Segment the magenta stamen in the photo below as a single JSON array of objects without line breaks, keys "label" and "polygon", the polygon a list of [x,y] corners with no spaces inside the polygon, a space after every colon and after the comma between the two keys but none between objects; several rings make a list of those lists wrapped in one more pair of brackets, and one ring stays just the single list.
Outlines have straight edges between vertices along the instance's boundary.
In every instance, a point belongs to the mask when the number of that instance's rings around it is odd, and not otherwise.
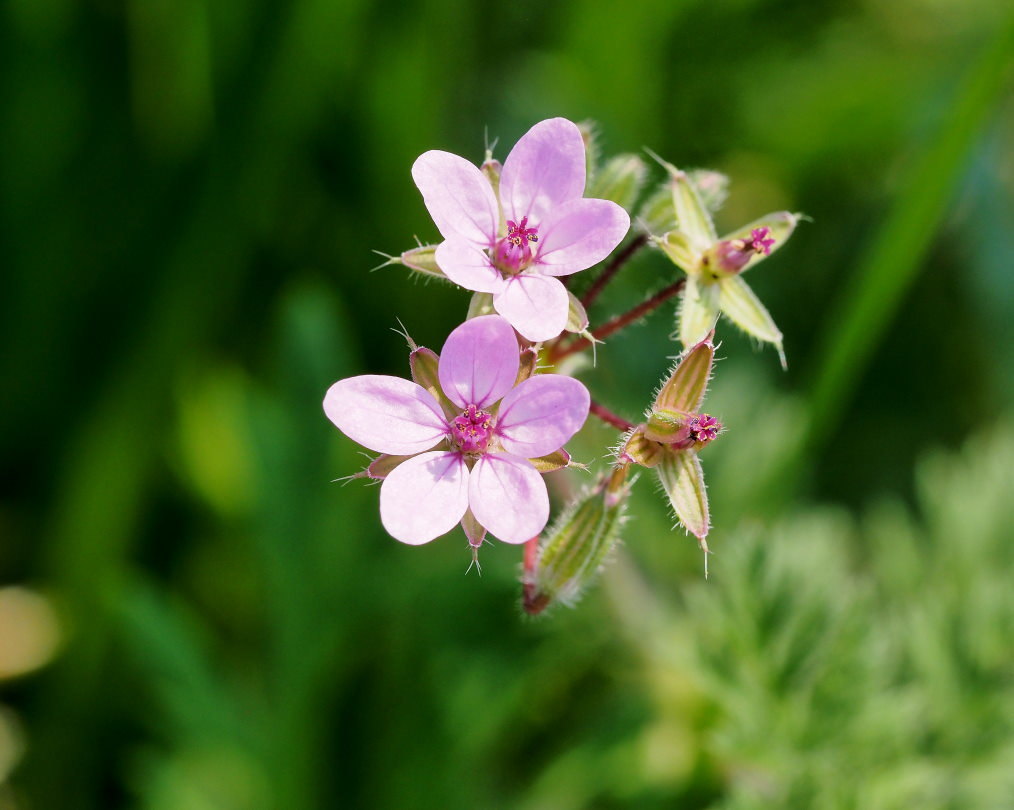
[{"label": "magenta stamen", "polygon": [[455,442],[463,453],[481,453],[485,452],[493,432],[493,420],[491,415],[479,409],[474,405],[469,405],[463,413],[451,422],[451,435]]}]

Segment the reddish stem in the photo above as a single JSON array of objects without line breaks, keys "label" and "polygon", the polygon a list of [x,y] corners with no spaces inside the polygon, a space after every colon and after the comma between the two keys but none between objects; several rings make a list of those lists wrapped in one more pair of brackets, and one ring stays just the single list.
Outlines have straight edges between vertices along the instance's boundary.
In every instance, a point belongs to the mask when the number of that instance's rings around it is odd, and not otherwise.
[{"label": "reddish stem", "polygon": [[590,412],[607,424],[621,431],[628,431],[634,427],[634,424],[615,414],[604,406],[594,401],[591,401],[590,408]]},{"label": "reddish stem", "polygon": [[603,290],[621,268],[641,248],[647,244],[648,238],[646,234],[641,234],[633,240],[618,254],[614,258],[596,279],[581,300],[583,305],[587,308],[594,302]]},{"label": "reddish stem", "polygon": [[[594,339],[601,340],[619,331],[658,307],[667,300],[680,293],[685,285],[685,278],[680,280],[664,288],[626,313],[615,317],[602,326],[592,331],[591,335]],[[566,347],[561,349],[554,345],[549,357],[549,363],[556,363],[572,354],[585,350],[591,346],[592,342],[589,338],[581,337],[571,343]]]}]

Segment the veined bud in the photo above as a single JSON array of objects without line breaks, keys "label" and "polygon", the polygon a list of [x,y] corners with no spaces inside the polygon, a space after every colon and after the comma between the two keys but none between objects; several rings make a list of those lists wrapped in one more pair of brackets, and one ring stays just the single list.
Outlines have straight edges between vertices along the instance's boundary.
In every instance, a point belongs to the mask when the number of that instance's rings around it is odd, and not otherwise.
[{"label": "veined bud", "polygon": [[584,589],[594,580],[601,566],[618,541],[629,495],[629,484],[623,484],[617,492],[608,492],[608,478],[602,478],[594,487],[577,498],[559,517],[540,543],[534,565],[526,570],[523,582],[524,610],[531,615],[536,615],[554,602],[573,603]]},{"label": "veined bud", "polygon": [[718,212],[728,196],[729,182],[729,177],[717,171],[708,169],[697,169],[688,171],[691,181],[697,190],[702,202],[711,213]]},{"label": "veined bud", "polygon": [[631,212],[639,196],[648,174],[648,167],[644,160],[635,154],[622,154],[609,159],[597,172],[587,192],[588,197],[611,200]]},{"label": "veined bud", "polygon": [[412,270],[424,275],[441,278],[447,278],[435,260],[436,245],[425,245],[403,252],[397,261]]}]

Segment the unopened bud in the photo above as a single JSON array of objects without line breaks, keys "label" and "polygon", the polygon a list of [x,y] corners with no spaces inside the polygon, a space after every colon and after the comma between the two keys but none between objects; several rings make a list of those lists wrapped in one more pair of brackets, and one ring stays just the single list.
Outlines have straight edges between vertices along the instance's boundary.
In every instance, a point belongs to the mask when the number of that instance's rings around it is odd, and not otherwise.
[{"label": "unopened bud", "polygon": [[584,589],[594,580],[601,566],[618,541],[629,493],[629,485],[623,485],[617,493],[607,493],[607,479],[602,479],[592,489],[580,496],[568,506],[541,541],[533,570],[526,571],[524,586],[524,609],[531,614],[537,614],[554,602],[573,603]]},{"label": "unopened bud", "polygon": [[433,277],[447,278],[439,267],[435,258],[436,245],[425,245],[403,252],[397,261],[412,270],[421,274]]},{"label": "unopened bud", "polygon": [[637,201],[648,174],[648,168],[643,159],[633,154],[621,154],[610,159],[598,170],[587,192],[588,197],[610,200],[631,211]]},{"label": "unopened bud", "polygon": [[729,177],[717,171],[706,169],[698,169],[688,171],[691,181],[696,188],[703,204],[712,213],[718,212],[728,196]]}]

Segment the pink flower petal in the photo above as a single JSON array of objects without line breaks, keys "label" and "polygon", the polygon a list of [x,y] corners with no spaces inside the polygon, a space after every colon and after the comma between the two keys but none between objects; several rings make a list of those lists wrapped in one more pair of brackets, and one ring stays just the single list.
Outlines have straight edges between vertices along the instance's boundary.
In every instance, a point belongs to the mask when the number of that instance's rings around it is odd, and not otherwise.
[{"label": "pink flower petal", "polygon": [[520,351],[514,331],[509,323],[498,315],[488,315],[471,319],[459,326],[448,336],[440,355],[438,374],[440,384],[446,396],[463,409],[470,405],[482,408],[499,400],[513,387],[520,365]]},{"label": "pink flower petal", "polygon": [[520,544],[536,536],[545,528],[549,514],[549,500],[545,484],[535,468],[526,460],[506,455],[487,453],[476,462],[469,478],[468,503],[475,517],[489,532],[504,542]]},{"label": "pink flower petal", "polygon": [[429,450],[448,433],[449,429],[440,407],[432,395],[413,381],[383,375],[363,375],[337,381],[327,390],[323,405],[326,415],[347,436],[362,445],[377,452],[395,455],[407,455]]},{"label": "pink flower petal", "polygon": [[466,289],[479,292],[496,293],[503,285],[503,280],[498,270],[494,268],[486,253],[477,246],[458,237],[446,240],[436,248],[435,256],[438,266],[451,281]]},{"label": "pink flower petal", "polygon": [[554,374],[534,376],[523,382],[506,395],[499,409],[497,429],[504,450],[511,455],[529,459],[547,455],[561,448],[583,425],[588,416],[590,401],[589,393],[583,384],[574,378]]},{"label": "pink flower petal", "polygon": [[427,452],[404,462],[388,475],[381,487],[380,498],[381,520],[388,533],[401,542],[413,545],[424,544],[449,531],[462,519],[468,506],[468,486],[469,472],[461,455],[453,452]]},{"label": "pink flower petal", "polygon": [[412,168],[413,178],[423,197],[425,205],[441,234],[447,239],[458,237],[482,247],[490,247],[495,239],[499,220],[498,204],[490,183],[477,167],[463,158],[447,152],[433,150],[425,153],[416,160]]},{"label": "pink flower petal", "polygon": [[590,267],[607,257],[620,242],[628,231],[630,222],[628,214],[622,207],[611,201],[596,199],[577,199],[555,209],[540,230],[540,241],[537,261],[540,272],[553,276],[567,275]]},{"label": "pink flower petal", "polygon": [[541,225],[552,209],[569,200],[581,197],[584,193],[586,166],[584,141],[578,128],[574,123],[562,118],[554,118],[537,123],[519,140],[504,162],[500,183],[500,195],[506,219],[518,221],[527,216],[531,218],[531,225]]},{"label": "pink flower petal", "polygon": [[494,308],[509,321],[512,326],[528,340],[538,342],[554,338],[562,332],[567,323],[569,308],[569,298],[566,289],[558,279],[531,273],[524,273],[508,280],[502,290],[494,298]]}]

